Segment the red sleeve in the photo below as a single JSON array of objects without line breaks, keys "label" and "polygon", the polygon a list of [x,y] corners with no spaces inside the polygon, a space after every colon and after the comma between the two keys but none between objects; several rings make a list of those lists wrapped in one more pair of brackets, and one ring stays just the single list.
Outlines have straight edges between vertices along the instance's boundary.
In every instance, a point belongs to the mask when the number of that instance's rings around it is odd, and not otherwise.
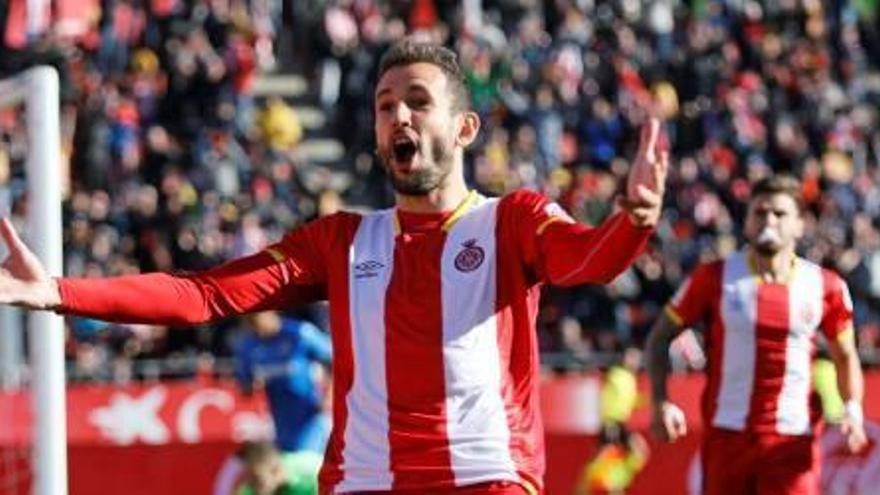
[{"label": "red sleeve", "polygon": [[630,221],[627,215],[622,213],[614,215],[604,221],[600,226],[593,228],[575,222],[558,204],[549,202],[545,197],[533,192],[521,190],[504,197],[504,207],[512,209],[515,220],[518,245],[522,246],[522,257],[541,279],[557,285],[575,285],[587,283],[608,283],[628,267],[643,250],[654,230],[637,228]]},{"label": "red sleeve", "polygon": [[835,339],[842,333],[853,327],[853,307],[850,294],[846,284],[837,274],[829,270],[823,269],[823,315],[820,326],[824,335],[829,339]]},{"label": "red sleeve", "polygon": [[666,314],[680,326],[685,327],[693,325],[705,319],[709,313],[713,300],[720,292],[720,284],[723,262],[719,261],[698,266],[678,290],[666,308]]},{"label": "red sleeve", "polygon": [[58,280],[62,301],[58,312],[86,316],[104,320],[179,325],[190,325],[214,320],[233,315],[267,309],[278,309],[311,302],[325,297],[326,266],[321,253],[328,252],[327,246],[320,245],[331,238],[325,233],[332,232],[341,220],[335,215],[314,222],[292,232],[279,242],[257,254],[235,260],[198,274],[178,274],[156,273],[100,279],[63,278]]}]

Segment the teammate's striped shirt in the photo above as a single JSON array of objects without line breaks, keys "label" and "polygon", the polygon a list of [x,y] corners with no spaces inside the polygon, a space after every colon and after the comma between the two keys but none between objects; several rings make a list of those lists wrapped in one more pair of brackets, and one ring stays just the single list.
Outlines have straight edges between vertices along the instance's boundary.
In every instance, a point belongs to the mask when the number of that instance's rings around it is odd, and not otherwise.
[{"label": "teammate's striped shirt", "polygon": [[699,266],[679,290],[667,308],[667,314],[680,325],[690,326],[702,321],[706,323],[706,345],[708,352],[708,380],[703,399],[703,416],[705,421],[715,427],[739,431],[772,432],[781,434],[808,435],[819,416],[818,404],[812,394],[811,363],[818,330],[829,339],[836,339],[844,332],[852,331],[852,304],[847,287],[839,276],[804,259],[794,257],[790,279],[782,283],[764,282],[756,273],[749,255],[740,251],[725,260]]}]

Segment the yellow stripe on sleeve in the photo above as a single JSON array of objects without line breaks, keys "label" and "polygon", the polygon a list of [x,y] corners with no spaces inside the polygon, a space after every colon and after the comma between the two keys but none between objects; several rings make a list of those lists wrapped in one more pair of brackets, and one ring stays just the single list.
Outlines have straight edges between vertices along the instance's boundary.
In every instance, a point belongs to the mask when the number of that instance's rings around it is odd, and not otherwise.
[{"label": "yellow stripe on sleeve", "polygon": [[526,479],[521,479],[520,483],[529,495],[539,495],[540,493],[536,486],[530,481]]},{"label": "yellow stripe on sleeve", "polygon": [[563,221],[563,219],[555,216],[551,216],[539,225],[536,231],[537,235],[541,235],[548,226],[558,221]]},{"label": "yellow stripe on sleeve", "polygon": [[838,333],[836,339],[840,344],[845,345],[849,344],[854,345],[855,343],[855,332],[853,327],[851,324]]},{"label": "yellow stripe on sleeve", "polygon": [[671,305],[667,305],[664,309],[664,312],[669,319],[678,326],[682,326],[684,324],[684,320],[678,313]]},{"label": "yellow stripe on sleeve", "polygon": [[264,250],[267,253],[277,262],[282,262],[285,260],[286,256],[281,252],[275,249],[271,248],[268,248]]}]

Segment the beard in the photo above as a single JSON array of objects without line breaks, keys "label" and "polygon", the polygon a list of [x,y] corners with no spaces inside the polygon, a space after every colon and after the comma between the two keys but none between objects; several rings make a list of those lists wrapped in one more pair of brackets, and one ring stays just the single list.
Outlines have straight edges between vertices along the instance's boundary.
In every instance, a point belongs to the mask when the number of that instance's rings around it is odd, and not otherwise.
[{"label": "beard", "polygon": [[400,194],[410,196],[425,196],[440,187],[452,169],[453,155],[451,147],[436,139],[428,150],[418,150],[422,162],[419,168],[402,175],[396,173],[393,164],[393,153],[390,148],[379,151],[379,157],[388,175],[394,190]]},{"label": "beard", "polygon": [[782,248],[782,241],[777,232],[769,228],[765,228],[759,233],[751,243],[756,252],[761,256],[770,257],[779,252]]},{"label": "beard", "polygon": [[753,243],[752,245],[754,250],[762,257],[771,257],[777,254],[781,249],[778,245],[767,243]]}]

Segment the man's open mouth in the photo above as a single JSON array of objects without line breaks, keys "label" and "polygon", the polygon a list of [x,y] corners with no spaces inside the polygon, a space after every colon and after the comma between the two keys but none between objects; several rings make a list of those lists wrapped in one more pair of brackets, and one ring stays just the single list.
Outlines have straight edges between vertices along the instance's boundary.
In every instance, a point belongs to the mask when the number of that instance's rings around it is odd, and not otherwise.
[{"label": "man's open mouth", "polygon": [[395,139],[392,148],[392,157],[395,164],[407,166],[411,165],[413,159],[418,151],[418,147],[416,141],[408,137],[399,137]]}]

